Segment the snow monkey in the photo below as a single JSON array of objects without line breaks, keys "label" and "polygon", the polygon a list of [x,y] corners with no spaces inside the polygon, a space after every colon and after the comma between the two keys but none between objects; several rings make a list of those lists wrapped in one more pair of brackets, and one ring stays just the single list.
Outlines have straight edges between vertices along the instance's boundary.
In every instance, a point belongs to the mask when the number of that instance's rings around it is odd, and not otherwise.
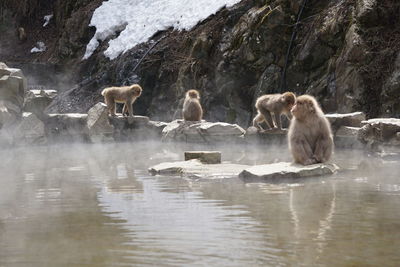
[{"label": "snow monkey", "polygon": [[[264,120],[270,129],[275,128],[281,129],[281,114],[285,114],[290,120],[291,118],[290,111],[296,100],[295,95],[291,92],[286,92],[282,94],[269,94],[260,96],[257,100],[255,106],[258,112],[256,116],[253,120],[253,126],[257,128],[260,132],[264,130],[260,125]],[[275,116],[273,118],[271,113]]]},{"label": "snow monkey", "polygon": [[324,114],[315,98],[309,95],[303,95],[298,97],[295,104],[291,110],[294,117],[291,121],[288,133],[288,138],[289,148],[295,162],[304,165],[308,165],[316,163],[322,163],[329,160],[333,151],[333,141],[331,129],[329,121],[325,118]]},{"label": "snow monkey", "polygon": [[124,103],[122,111],[123,116],[129,110],[129,116],[133,117],[133,110],[132,105],[135,101],[142,93],[142,88],[138,84],[134,84],[130,86],[116,87],[109,87],[104,89],[101,93],[104,96],[106,104],[111,116],[116,116],[115,112],[116,108],[116,103]]},{"label": "snow monkey", "polygon": [[23,27],[19,27],[17,30],[17,35],[20,42],[22,42],[26,41],[27,37],[25,30]]},{"label": "snow monkey", "polygon": [[185,121],[201,121],[203,115],[203,111],[199,100],[200,98],[199,93],[196,89],[191,89],[186,92],[186,94],[183,106],[182,114]]}]

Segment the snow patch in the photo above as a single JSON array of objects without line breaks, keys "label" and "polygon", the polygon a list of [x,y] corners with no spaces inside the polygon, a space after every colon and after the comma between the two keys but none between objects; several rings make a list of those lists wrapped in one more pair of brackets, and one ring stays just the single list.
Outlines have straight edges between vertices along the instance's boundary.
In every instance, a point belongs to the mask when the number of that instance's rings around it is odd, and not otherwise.
[{"label": "snow patch", "polygon": [[99,42],[111,37],[121,30],[119,36],[109,41],[109,47],[104,53],[108,58],[113,59],[132,48],[138,44],[148,41],[155,33],[172,27],[177,30],[189,30],[197,24],[225,6],[230,7],[242,0],[177,0],[173,1],[169,0],[111,0],[103,2],[94,12],[89,26],[96,26],[96,32],[94,36],[87,45],[85,54],[83,59],[88,59],[99,46]]},{"label": "snow patch", "polygon": [[48,15],[44,16],[44,21],[45,21],[43,25],[43,27],[46,27],[49,23],[51,19],[53,16],[53,14]]},{"label": "snow patch", "polygon": [[38,53],[46,51],[46,47],[44,43],[45,42],[38,41],[40,42],[37,42],[35,47],[31,49],[31,51],[29,52],[34,53]]}]

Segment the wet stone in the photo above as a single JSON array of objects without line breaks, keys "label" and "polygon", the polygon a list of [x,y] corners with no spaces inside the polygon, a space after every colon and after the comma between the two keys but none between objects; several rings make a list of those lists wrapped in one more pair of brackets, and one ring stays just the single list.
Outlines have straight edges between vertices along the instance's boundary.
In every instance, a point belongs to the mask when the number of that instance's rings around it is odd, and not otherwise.
[{"label": "wet stone", "polygon": [[248,168],[244,170],[239,174],[239,178],[240,178],[246,182],[262,182],[275,181],[285,179],[291,179],[308,177],[317,176],[321,176],[330,175],[334,173],[338,170],[338,166],[334,164],[316,164],[304,166],[302,165],[286,162],[280,162],[271,164],[259,165]]},{"label": "wet stone", "polygon": [[184,155],[185,161],[189,160],[196,159],[200,160],[202,163],[207,164],[217,164],[221,163],[221,152],[215,151],[186,151],[188,152],[184,152]]},{"label": "wet stone", "polygon": [[153,175],[180,175],[185,177],[194,178],[212,179],[231,178],[237,178],[240,172],[245,169],[251,167],[248,165],[244,165],[228,163],[214,164],[204,164],[196,159],[192,159],[194,160],[161,163],[150,168],[147,170]]}]

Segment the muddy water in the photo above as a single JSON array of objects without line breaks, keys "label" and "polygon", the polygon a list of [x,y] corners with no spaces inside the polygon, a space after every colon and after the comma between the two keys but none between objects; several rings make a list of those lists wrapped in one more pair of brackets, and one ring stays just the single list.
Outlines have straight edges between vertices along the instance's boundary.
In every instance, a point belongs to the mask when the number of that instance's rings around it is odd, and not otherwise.
[{"label": "muddy water", "polygon": [[[199,147],[142,143],[136,144],[82,145],[62,145],[24,149],[0,150],[0,266],[245,266],[396,266],[400,261],[400,165],[396,163],[381,165],[368,163],[358,170],[354,169],[364,158],[360,152],[337,151],[335,161],[344,168],[353,169],[330,177],[316,177],[289,183],[263,184],[245,184],[237,179],[210,181],[185,180],[179,177],[151,176],[146,172],[148,167],[159,162],[181,160],[184,149],[198,149]],[[223,159],[238,163],[259,164],[288,159],[285,149],[226,146],[209,148],[223,150]]]}]

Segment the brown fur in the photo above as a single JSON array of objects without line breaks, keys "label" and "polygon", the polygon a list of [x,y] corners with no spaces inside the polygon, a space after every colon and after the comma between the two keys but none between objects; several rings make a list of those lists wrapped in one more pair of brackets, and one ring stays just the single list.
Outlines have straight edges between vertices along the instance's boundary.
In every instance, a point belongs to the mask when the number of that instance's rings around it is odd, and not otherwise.
[{"label": "brown fur", "polygon": [[112,116],[116,116],[115,109],[117,108],[115,107],[116,103],[124,103],[122,114],[125,114],[129,110],[129,116],[133,117],[133,110],[132,105],[135,101],[142,93],[142,88],[138,84],[134,84],[130,86],[116,87],[109,87],[104,89],[101,93],[104,97],[109,111]]},{"label": "brown fur", "polygon": [[296,98],[292,92],[286,92],[283,94],[269,94],[261,96],[257,99],[255,106],[257,109],[258,113],[253,120],[253,126],[260,130],[265,130],[259,125],[263,122],[265,122],[269,128],[276,128],[281,129],[281,114],[285,114],[290,120],[291,118],[290,111],[295,102]]},{"label": "brown fur", "polygon": [[185,121],[200,121],[202,120],[203,112],[199,99],[200,99],[199,93],[196,89],[192,89],[188,91],[187,91],[183,106],[182,114]]},{"label": "brown fur", "polygon": [[23,27],[20,27],[17,29],[17,33],[19,41],[22,42],[26,41],[27,37],[25,30]]},{"label": "brown fur", "polygon": [[329,121],[325,118],[324,114],[315,98],[309,95],[303,95],[298,97],[296,102],[291,111],[294,117],[291,121],[288,133],[289,150],[291,151],[294,161],[301,164],[306,165],[325,162],[329,160],[333,151],[333,140],[332,133]]}]

